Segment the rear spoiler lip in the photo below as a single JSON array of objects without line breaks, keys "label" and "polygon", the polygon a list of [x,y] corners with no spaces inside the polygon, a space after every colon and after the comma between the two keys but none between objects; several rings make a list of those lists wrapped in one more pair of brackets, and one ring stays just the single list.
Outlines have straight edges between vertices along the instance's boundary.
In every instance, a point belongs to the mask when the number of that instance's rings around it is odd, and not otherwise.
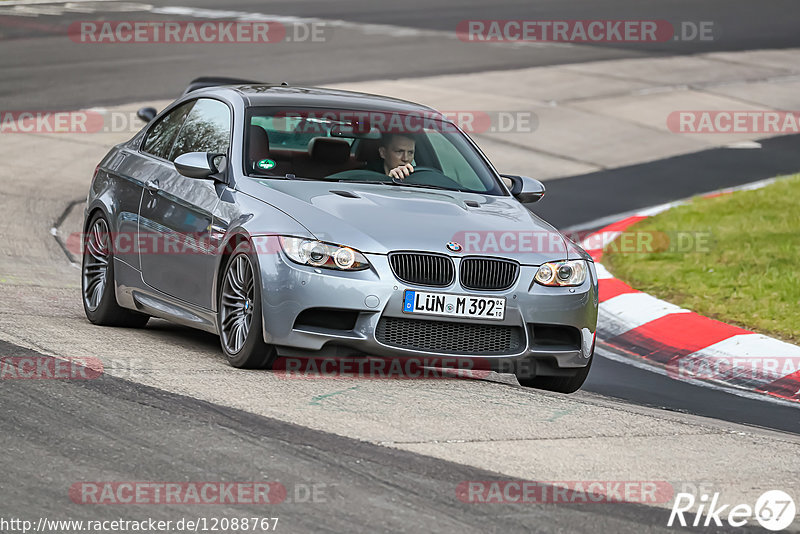
[{"label": "rear spoiler lip", "polygon": [[[192,80],[183,92],[182,96],[200,89],[228,85],[265,85],[265,82],[227,77],[220,77],[212,76],[210,77],[200,77]],[[280,84],[273,84],[276,85],[289,85],[282,81]]]}]

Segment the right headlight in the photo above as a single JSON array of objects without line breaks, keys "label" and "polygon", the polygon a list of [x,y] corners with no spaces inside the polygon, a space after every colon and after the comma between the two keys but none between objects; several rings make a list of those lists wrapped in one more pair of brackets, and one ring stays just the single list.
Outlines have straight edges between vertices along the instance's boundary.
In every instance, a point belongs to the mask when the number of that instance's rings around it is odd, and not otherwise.
[{"label": "right headlight", "polygon": [[280,236],[280,242],[283,250],[291,260],[302,265],[346,271],[362,270],[368,268],[368,260],[358,251],[349,247],[310,239],[284,236]]},{"label": "right headlight", "polygon": [[546,286],[576,286],[580,285],[585,281],[588,271],[588,266],[585,260],[569,260],[571,261],[548,262],[541,265],[534,277],[535,281]]}]

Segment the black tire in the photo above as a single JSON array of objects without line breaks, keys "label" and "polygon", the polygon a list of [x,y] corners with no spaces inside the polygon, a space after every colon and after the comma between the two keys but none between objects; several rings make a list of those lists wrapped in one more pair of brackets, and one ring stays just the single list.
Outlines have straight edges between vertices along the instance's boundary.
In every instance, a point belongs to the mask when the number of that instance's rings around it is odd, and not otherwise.
[{"label": "black tire", "polygon": [[593,343],[589,360],[586,366],[582,368],[578,368],[574,374],[566,376],[537,376],[533,377],[517,375],[517,379],[521,386],[551,391],[569,394],[578,391],[582,386],[588,376],[594,358],[595,342]]},{"label": "black tire", "polygon": [[143,328],[147,323],[150,316],[135,311],[123,308],[117,302],[115,292],[113,249],[108,222],[103,214],[99,212],[92,215],[83,242],[81,276],[81,291],[83,304],[86,316],[90,322],[97,325],[136,328]]},{"label": "black tire", "polygon": [[569,394],[578,391],[582,386],[588,376],[593,359],[593,355],[586,366],[578,369],[575,374],[568,376],[539,376],[532,378],[524,378],[516,377],[522,386],[539,389]]},{"label": "black tire", "polygon": [[[237,368],[256,369],[271,369],[276,356],[275,347],[264,342],[263,332],[260,279],[257,259],[249,242],[242,242],[236,247],[225,265],[218,293],[218,302],[217,323],[222,349],[230,365]],[[250,268],[250,280],[244,273],[244,268]],[[235,323],[241,323],[240,327],[235,328]]]}]

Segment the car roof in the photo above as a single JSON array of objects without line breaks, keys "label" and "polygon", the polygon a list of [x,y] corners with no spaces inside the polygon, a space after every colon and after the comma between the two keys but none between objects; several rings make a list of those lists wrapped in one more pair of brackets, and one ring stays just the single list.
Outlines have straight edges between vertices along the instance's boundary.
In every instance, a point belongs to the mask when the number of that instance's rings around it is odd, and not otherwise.
[{"label": "car roof", "polygon": [[276,84],[248,84],[246,85],[229,85],[192,91],[192,95],[213,93],[220,90],[233,90],[241,96],[248,107],[273,106],[321,107],[333,109],[351,109],[367,111],[398,112],[411,112],[415,111],[436,112],[433,108],[404,100],[383,96],[357,92],[315,87],[301,87]]}]

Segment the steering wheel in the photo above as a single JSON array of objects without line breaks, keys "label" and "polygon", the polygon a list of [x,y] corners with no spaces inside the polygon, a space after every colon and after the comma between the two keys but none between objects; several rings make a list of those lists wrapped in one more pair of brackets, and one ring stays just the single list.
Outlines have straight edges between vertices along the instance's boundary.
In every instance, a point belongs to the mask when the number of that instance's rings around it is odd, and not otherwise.
[{"label": "steering wheel", "polygon": [[426,185],[432,185],[454,189],[463,189],[462,185],[443,174],[440,170],[432,167],[422,166],[416,166],[414,172],[403,180],[411,184]]},{"label": "steering wheel", "polygon": [[[435,168],[423,166],[417,166],[412,174],[403,180],[397,180],[398,183],[407,183],[417,185],[431,185],[451,189],[463,189],[462,185],[446,176],[439,170]],[[336,181],[358,180],[375,181],[376,183],[392,181],[392,178],[379,172],[363,169],[355,169],[340,172],[327,176],[326,180]]]}]

